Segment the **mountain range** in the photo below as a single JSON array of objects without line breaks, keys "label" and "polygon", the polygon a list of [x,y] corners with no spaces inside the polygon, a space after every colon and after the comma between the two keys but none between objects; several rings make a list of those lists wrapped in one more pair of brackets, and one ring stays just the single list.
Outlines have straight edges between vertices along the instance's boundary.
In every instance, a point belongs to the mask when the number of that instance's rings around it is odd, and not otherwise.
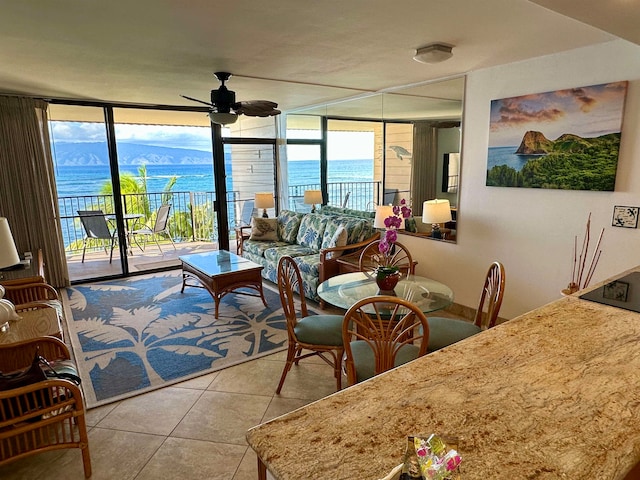
[{"label": "mountain range", "polygon": [[[117,152],[119,165],[123,166],[134,165],[150,165],[203,164],[212,165],[212,153],[200,150],[157,146],[119,142]],[[71,143],[56,142],[52,149],[55,161],[58,166],[108,166],[109,162],[106,143],[101,142]]]},{"label": "mountain range", "polygon": [[620,134],[616,133],[608,134],[593,138],[585,138],[572,134],[563,134],[555,140],[550,140],[546,138],[544,134],[538,131],[527,131],[524,136],[515,154],[520,155],[543,155],[553,153],[577,153],[589,148],[610,142],[614,139],[619,139]]}]

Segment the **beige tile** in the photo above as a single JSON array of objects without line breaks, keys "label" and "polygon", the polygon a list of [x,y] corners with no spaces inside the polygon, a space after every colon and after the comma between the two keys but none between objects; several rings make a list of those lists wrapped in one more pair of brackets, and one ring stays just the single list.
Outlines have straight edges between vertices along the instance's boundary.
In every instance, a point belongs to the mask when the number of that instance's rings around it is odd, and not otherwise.
[{"label": "beige tile", "polygon": [[92,408],[86,411],[86,421],[88,426],[95,426],[115,408],[118,404],[118,402],[109,404],[99,407]]},{"label": "beige tile", "polygon": [[263,359],[258,359],[253,361],[237,365],[220,371],[218,375],[209,385],[208,390],[236,393],[242,393],[273,396],[276,390],[284,362],[276,362]]},{"label": "beige tile", "polygon": [[[89,432],[89,447],[91,456],[92,472],[91,480],[125,480],[134,479],[137,474],[153,455],[166,437],[95,428]],[[62,480],[71,479],[85,479],[80,449],[75,448],[38,454],[0,468],[0,476],[3,480],[58,479]]]},{"label": "beige tile", "polygon": [[264,396],[210,391],[205,391],[193,407],[172,433],[170,437],[176,437],[196,439],[240,445],[246,445],[245,436],[247,430],[251,427],[260,423],[271,400],[271,396]]},{"label": "beige tile", "polygon": [[262,423],[295,410],[311,402],[310,400],[293,398],[286,398],[279,396],[275,396],[271,401],[267,410],[260,423]]},{"label": "beige tile", "polygon": [[[257,457],[254,451],[250,448],[248,448],[247,452],[243,458],[237,471],[235,475],[232,480],[256,480],[258,471],[257,466]],[[267,473],[267,480],[274,480],[274,478],[268,470]]]},{"label": "beige tile", "polygon": [[217,376],[219,372],[214,372],[209,374],[199,376],[189,380],[175,384],[174,383],[174,387],[195,389],[202,390],[206,390],[211,383]]},{"label": "beige tile", "polygon": [[[323,362],[322,364],[315,364],[303,361],[297,365],[293,365],[286,378],[280,396],[288,398],[294,398],[312,400],[316,400],[335,393],[337,385],[333,373],[333,368]],[[344,378],[343,378],[343,386],[347,384]]]},{"label": "beige tile", "polygon": [[122,401],[98,423],[98,427],[161,435],[169,435],[187,413],[203,392],[198,390],[168,387],[142,395],[130,398]]},{"label": "beige tile", "polygon": [[136,480],[155,480],[159,478],[165,478],[175,480],[189,480],[197,478],[212,480],[228,480],[233,477],[248,447],[221,443],[214,443],[188,439],[175,438],[169,437],[162,445],[136,478]]}]

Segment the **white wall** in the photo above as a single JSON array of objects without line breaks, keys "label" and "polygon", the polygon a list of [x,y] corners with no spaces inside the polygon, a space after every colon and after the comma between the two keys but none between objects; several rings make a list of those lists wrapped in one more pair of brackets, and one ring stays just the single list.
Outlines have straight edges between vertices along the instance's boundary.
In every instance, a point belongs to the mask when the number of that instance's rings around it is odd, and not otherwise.
[{"label": "white wall", "polygon": [[[558,298],[571,279],[574,237],[583,238],[587,217],[591,211],[592,248],[603,226],[605,231],[601,246],[603,252],[591,284],[596,283],[640,263],[640,229],[610,227],[614,205],[640,206],[640,139],[638,135],[640,123],[640,46],[621,40],[469,73],[467,80],[464,117],[458,243],[452,244],[403,236],[401,242],[408,246],[418,263],[417,273],[440,280],[454,288],[456,303],[476,307],[486,269],[493,260],[500,260],[506,268],[506,291],[500,317],[512,318]],[[490,101],[495,99],[610,82],[629,79],[615,192],[601,192],[485,187],[489,125]]]}]

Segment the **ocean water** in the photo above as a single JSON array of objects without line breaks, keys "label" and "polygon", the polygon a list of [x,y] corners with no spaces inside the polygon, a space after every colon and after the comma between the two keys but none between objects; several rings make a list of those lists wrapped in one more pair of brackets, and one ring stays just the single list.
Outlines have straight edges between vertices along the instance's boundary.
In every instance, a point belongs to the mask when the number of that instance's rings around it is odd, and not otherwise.
[{"label": "ocean water", "polygon": [[515,153],[518,148],[517,144],[516,146],[492,147],[488,148],[488,153],[487,170],[489,170],[495,166],[500,165],[506,165],[519,172],[529,160],[539,158],[541,155],[516,155]]},{"label": "ocean water", "polygon": [[[152,192],[161,192],[171,177],[176,175],[177,181],[173,189],[174,192],[214,192],[213,170],[211,165],[181,165],[147,165],[147,191]],[[110,182],[110,172],[108,166],[59,166],[56,170],[56,180],[59,197],[91,195],[97,195],[106,183]],[[329,162],[329,182],[365,182],[373,180],[373,161],[369,159],[363,160],[333,160]],[[305,161],[289,162],[289,186],[319,183],[319,161]],[[138,172],[136,166],[126,166],[121,168],[120,172],[128,172],[137,176]],[[226,182],[228,191],[232,190],[233,180],[229,175]]]}]

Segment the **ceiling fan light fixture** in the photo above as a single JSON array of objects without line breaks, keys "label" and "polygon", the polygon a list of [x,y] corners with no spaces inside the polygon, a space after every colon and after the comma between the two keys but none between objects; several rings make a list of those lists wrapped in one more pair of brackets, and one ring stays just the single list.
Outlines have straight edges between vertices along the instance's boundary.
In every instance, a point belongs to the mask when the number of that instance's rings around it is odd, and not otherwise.
[{"label": "ceiling fan light fixture", "polygon": [[432,64],[442,62],[452,57],[453,55],[452,50],[453,46],[440,43],[434,43],[417,49],[413,59],[419,62]]},{"label": "ceiling fan light fixture", "polygon": [[209,115],[210,121],[215,124],[224,125],[232,124],[236,122],[238,118],[238,114],[227,112],[210,112]]}]

